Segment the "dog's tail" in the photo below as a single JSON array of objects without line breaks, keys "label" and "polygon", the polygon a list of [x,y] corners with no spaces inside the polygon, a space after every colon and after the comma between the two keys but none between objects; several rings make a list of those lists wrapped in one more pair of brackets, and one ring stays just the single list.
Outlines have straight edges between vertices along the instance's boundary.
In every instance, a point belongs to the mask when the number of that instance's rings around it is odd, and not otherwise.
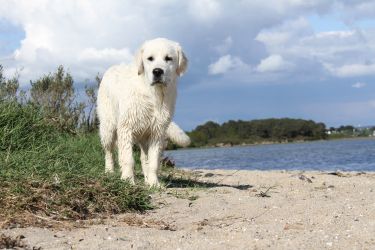
[{"label": "dog's tail", "polygon": [[183,147],[187,147],[191,142],[191,141],[189,137],[176,123],[172,122],[171,122],[168,127],[166,132],[167,136],[170,140],[178,145]]}]

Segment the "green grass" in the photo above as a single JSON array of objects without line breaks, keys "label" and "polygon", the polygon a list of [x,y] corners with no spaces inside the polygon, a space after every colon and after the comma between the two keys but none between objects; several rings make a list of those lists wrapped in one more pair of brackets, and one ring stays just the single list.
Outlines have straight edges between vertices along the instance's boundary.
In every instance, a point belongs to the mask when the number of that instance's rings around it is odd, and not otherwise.
[{"label": "green grass", "polygon": [[[36,108],[29,105],[22,105],[11,103],[0,103],[0,224],[19,223],[24,225],[35,224],[34,218],[51,218],[55,220],[69,220],[86,219],[129,211],[143,211],[152,207],[150,201],[149,195],[151,191],[141,183],[133,185],[121,180],[118,173],[110,175],[104,174],[104,158],[97,134],[73,135],[59,132],[45,120],[42,113]],[[137,169],[139,169],[139,160],[136,159]]]},{"label": "green grass", "polygon": [[21,105],[15,102],[0,102],[0,150],[12,150],[12,151],[21,149],[34,148],[39,146],[53,139],[57,135],[53,127],[46,122],[40,110],[31,105]]}]

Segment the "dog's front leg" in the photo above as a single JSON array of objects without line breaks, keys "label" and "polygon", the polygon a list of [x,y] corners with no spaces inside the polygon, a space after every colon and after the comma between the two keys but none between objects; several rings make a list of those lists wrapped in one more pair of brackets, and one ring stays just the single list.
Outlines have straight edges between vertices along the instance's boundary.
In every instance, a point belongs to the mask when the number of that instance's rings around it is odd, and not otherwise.
[{"label": "dog's front leg", "polygon": [[118,131],[118,144],[119,164],[122,172],[121,177],[123,180],[127,180],[133,184],[134,184],[134,161],[132,149],[133,147],[133,139],[131,135],[128,131],[125,130],[120,128]]},{"label": "dog's front leg", "polygon": [[160,163],[160,158],[161,152],[163,145],[163,140],[159,139],[152,141],[149,146],[148,153],[148,168],[146,171],[148,172],[147,175],[146,183],[150,185],[151,186],[155,186],[159,187],[160,185],[157,175]]}]

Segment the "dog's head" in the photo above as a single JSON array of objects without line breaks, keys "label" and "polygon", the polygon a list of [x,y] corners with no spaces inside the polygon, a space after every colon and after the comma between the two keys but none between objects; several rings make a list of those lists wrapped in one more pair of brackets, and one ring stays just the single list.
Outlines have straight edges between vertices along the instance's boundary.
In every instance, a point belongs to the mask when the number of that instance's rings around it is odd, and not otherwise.
[{"label": "dog's head", "polygon": [[143,44],[136,56],[136,62],[138,69],[138,75],[144,74],[146,82],[151,85],[158,85],[156,84],[166,85],[175,82],[178,76],[180,76],[186,71],[187,67],[187,59],[185,55],[182,50],[181,46],[177,43],[163,38],[158,38],[153,40],[147,41]]}]

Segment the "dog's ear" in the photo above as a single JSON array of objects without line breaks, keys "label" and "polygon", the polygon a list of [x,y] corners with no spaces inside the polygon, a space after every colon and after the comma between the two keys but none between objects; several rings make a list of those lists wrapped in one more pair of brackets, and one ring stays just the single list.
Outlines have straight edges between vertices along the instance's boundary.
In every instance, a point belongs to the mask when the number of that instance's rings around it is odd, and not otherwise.
[{"label": "dog's ear", "polygon": [[177,72],[178,75],[181,76],[186,72],[188,64],[188,60],[183,51],[182,50],[181,46],[177,44],[178,61]]},{"label": "dog's ear", "polygon": [[136,54],[135,59],[136,64],[138,71],[138,75],[140,75],[144,73],[144,66],[142,56],[143,58],[143,45],[138,51]]}]

